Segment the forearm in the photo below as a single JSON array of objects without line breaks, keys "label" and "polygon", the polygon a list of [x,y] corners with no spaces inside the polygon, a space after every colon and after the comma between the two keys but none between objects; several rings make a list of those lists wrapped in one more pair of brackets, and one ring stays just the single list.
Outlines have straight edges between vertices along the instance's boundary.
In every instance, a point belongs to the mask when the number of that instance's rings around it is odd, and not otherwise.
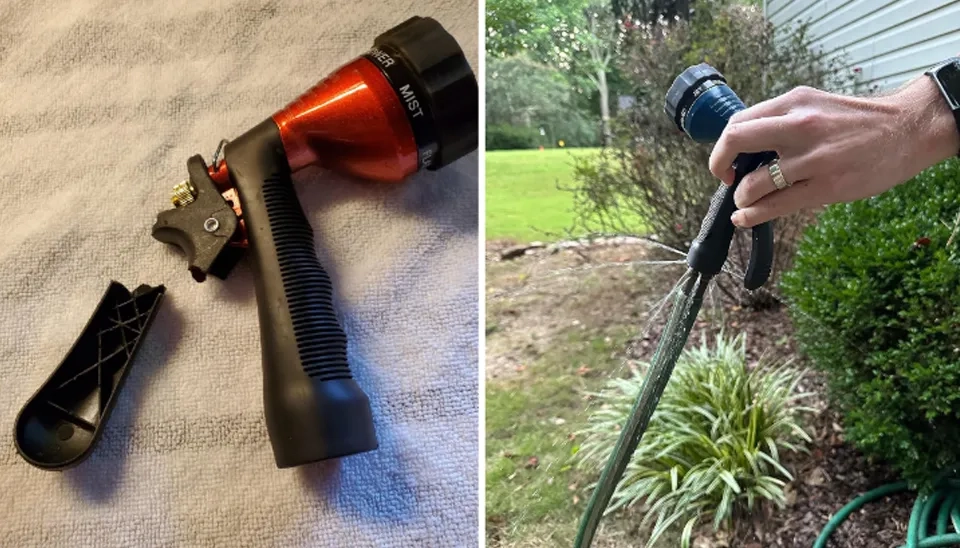
[{"label": "forearm", "polygon": [[777,151],[779,173],[786,182],[776,184],[771,170],[760,169],[742,177],[734,197],[738,211],[732,219],[736,226],[749,227],[801,209],[839,202],[848,202],[876,195],[910,179],[925,169],[958,154],[960,150],[960,132],[954,117],[936,82],[924,74],[889,96],[870,98],[844,96],[808,88],[800,88],[742,111],[733,116],[714,148],[710,161],[711,172],[729,185],[733,182],[732,163],[741,152]]},{"label": "forearm", "polygon": [[916,146],[911,160],[915,173],[957,155],[960,150],[960,134],[954,117],[935,82],[928,76],[922,75],[892,95],[878,100],[898,110],[898,117],[902,122],[901,131],[916,138]]}]

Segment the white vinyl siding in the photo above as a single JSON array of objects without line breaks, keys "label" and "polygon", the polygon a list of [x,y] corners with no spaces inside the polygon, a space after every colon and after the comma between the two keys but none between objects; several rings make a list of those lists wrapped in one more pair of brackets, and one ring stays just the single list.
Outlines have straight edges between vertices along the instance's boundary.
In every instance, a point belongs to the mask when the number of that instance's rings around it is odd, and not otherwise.
[{"label": "white vinyl siding", "polygon": [[828,55],[845,55],[845,64],[851,69],[860,68],[859,80],[865,89],[874,86],[881,90],[888,90],[899,86],[939,61],[960,54],[960,0],[766,0],[765,11],[767,18],[780,32],[787,32],[798,23],[806,21],[810,23],[809,32],[816,46]]}]

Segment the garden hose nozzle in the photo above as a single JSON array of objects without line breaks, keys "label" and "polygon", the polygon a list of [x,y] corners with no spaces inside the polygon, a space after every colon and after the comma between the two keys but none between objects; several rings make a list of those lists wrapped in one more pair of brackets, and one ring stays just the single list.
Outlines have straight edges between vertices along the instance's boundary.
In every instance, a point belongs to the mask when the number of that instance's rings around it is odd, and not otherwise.
[{"label": "garden hose nozzle", "polygon": [[[574,548],[589,548],[605,511],[649,424],[702,305],[703,296],[713,276],[721,272],[728,254],[735,228],[730,218],[735,210],[734,193],[743,176],[775,158],[775,153],[766,152],[754,154],[741,154],[735,161],[736,179],[732,186],[721,185],[713,197],[707,214],[687,256],[689,270],[684,278],[670,317],[664,329],[638,395],[583,515],[574,544]],[[731,116],[746,107],[727,85],[722,75],[706,63],[688,68],[676,79],[667,93],[665,111],[681,129],[697,142],[711,142],[719,138]],[[761,287],[770,276],[773,254],[773,233],[768,222],[754,228],[750,262],[744,278],[744,286],[751,290]]]},{"label": "garden hose nozzle", "polygon": [[[675,79],[666,96],[665,111],[680,129],[697,142],[705,143],[717,141],[732,115],[746,108],[718,71],[705,62],[688,68]],[[774,152],[742,153],[735,160],[735,180],[731,186],[722,184],[712,198],[708,212],[687,255],[688,267],[702,274],[712,277],[720,272],[727,258],[735,228],[730,218],[737,208],[734,202],[734,192],[744,176],[777,158]],[[753,227],[751,254],[743,282],[746,289],[753,290],[762,286],[769,279],[773,258],[773,230],[770,221]]]},{"label": "garden hose nozzle", "polygon": [[421,169],[436,170],[477,149],[478,88],[476,79],[457,41],[434,19],[414,17],[376,38],[372,49],[337,70],[280,111],[222,147],[209,167],[198,154],[187,160],[189,180],[175,187],[173,200],[176,208],[159,213],[152,236],[185,251],[193,277],[200,282],[209,274],[225,279],[245,248],[250,250],[259,318],[262,353],[265,418],[277,466],[287,467],[376,449],[377,443],[369,401],[353,378],[347,360],[347,340],[334,311],[332,282],[316,257],[313,232],[296,197],[291,174],[311,164],[336,172],[380,181],[398,181]]}]

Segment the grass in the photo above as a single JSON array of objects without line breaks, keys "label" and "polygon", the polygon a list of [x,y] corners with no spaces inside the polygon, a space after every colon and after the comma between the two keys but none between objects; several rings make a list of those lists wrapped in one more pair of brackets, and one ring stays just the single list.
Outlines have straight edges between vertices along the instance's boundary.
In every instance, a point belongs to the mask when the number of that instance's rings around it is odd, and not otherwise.
[{"label": "grass", "polygon": [[569,545],[576,534],[576,528],[590,492],[587,488],[596,478],[573,467],[573,455],[579,447],[579,440],[572,434],[586,426],[586,393],[598,391],[612,372],[619,366],[620,360],[613,357],[628,339],[629,330],[619,327],[605,333],[572,328],[557,338],[553,347],[526,366],[530,372],[505,381],[486,384],[486,464],[487,538],[490,546],[548,546]]},{"label": "grass", "polygon": [[573,185],[573,158],[595,154],[598,149],[584,148],[580,149],[561,149],[492,151],[486,152],[486,239],[509,239],[521,242],[540,240],[555,240],[572,228],[574,217],[572,192],[561,190],[557,186],[568,187]]},{"label": "grass", "polygon": [[[514,260],[489,262],[486,266],[487,301],[486,312],[486,537],[491,548],[541,548],[571,545],[598,474],[585,466],[575,466],[574,456],[582,441],[575,433],[586,429],[588,416],[599,408],[589,395],[601,391],[610,378],[626,376],[630,368],[625,362],[624,348],[646,321],[650,310],[683,271],[683,266],[652,269],[610,268],[581,271],[577,266],[611,264],[630,259],[654,258],[639,246],[608,247],[578,253],[562,252]],[[631,508],[605,516],[593,548],[622,548],[635,546],[643,539],[639,509]]]}]

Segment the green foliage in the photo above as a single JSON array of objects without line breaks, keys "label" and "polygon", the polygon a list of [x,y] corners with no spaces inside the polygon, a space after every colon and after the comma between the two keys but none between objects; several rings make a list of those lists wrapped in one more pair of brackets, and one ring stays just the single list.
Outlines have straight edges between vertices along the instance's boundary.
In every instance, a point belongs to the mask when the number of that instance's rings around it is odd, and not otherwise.
[{"label": "green foliage", "polygon": [[532,36],[532,32],[540,23],[537,8],[539,4],[538,0],[491,0],[485,3],[485,15],[486,35],[485,46],[487,53],[496,56],[514,55],[532,46],[538,37]]},{"label": "green foliage", "polygon": [[[699,521],[712,519],[715,529],[730,521],[736,512],[756,510],[764,500],[783,507],[785,500],[783,486],[793,478],[780,461],[781,451],[799,451],[810,438],[801,427],[800,418],[809,409],[799,404],[808,395],[796,392],[802,375],[787,363],[776,365],[765,361],[750,371],[745,364],[745,341],[742,335],[730,341],[721,335],[712,349],[704,339],[699,347],[684,351],[645,434],[612,500],[611,509],[639,503],[647,504],[643,524],[656,523],[646,546],[654,546],[659,536],[669,528],[683,524],[683,542],[688,546],[692,530]],[[578,456],[582,463],[598,468],[604,464],[619,437],[619,429],[640,391],[644,377],[637,372],[631,378],[611,380],[605,392],[595,395],[604,405],[592,415]]]},{"label": "green foliage", "polygon": [[563,140],[566,146],[594,146],[598,144],[598,128],[574,106],[577,99],[562,74],[551,68],[531,60],[523,54],[502,58],[490,57],[487,64],[486,113],[488,149],[548,147],[557,146],[558,141]]},{"label": "green foliage", "polygon": [[928,486],[933,474],[960,461],[960,264],[958,224],[960,208],[960,161],[952,160],[925,171],[910,182],[872,199],[829,207],[806,232],[798,248],[794,269],[784,276],[782,286],[790,301],[798,338],[807,354],[828,374],[832,394],[845,416],[846,436],[869,455],[891,462],[913,485]]},{"label": "green foliage", "polygon": [[[608,0],[490,0],[486,5],[486,50],[489,55],[499,57],[525,53],[538,62],[545,64],[557,69],[569,71],[578,62],[587,60],[586,45],[604,36],[589,33],[588,19],[594,14],[601,15],[609,14],[610,23],[615,22]],[[611,23],[603,32],[613,32]]]},{"label": "green foliage", "polygon": [[607,80],[620,80],[613,75],[613,59],[622,35],[619,22],[613,13],[609,0],[492,0],[486,4],[487,17],[486,26],[488,56],[496,58],[522,54],[560,74],[568,89],[576,95],[578,100],[568,101],[568,107],[576,107],[576,114],[583,118],[596,113],[581,99],[596,97],[599,125],[609,121],[602,116],[608,111],[611,87]]},{"label": "green foliage", "polygon": [[486,150],[490,151],[495,150],[526,149],[536,148],[540,137],[537,131],[530,128],[507,125],[488,125],[486,129]]},{"label": "green foliage", "polygon": [[[578,223],[589,232],[637,233],[639,228],[624,220],[641,218],[667,244],[685,248],[696,234],[718,184],[707,168],[711,146],[697,144],[676,128],[663,111],[664,95],[677,75],[693,63],[708,62],[723,72],[733,90],[749,105],[777,95],[801,84],[834,90],[847,84],[853,74],[840,71],[839,60],[824,61],[812,48],[805,26],[800,26],[785,40],[774,40],[774,30],[758,9],[719,1],[700,0],[691,21],[665,21],[633,28],[627,33],[621,59],[622,73],[629,79],[636,102],[633,108],[621,112],[614,121],[612,142],[595,161],[577,166],[577,197]],[[773,280],[787,267],[803,219],[795,217],[778,220]],[[739,283],[723,277],[717,279],[721,289],[733,297],[746,299],[744,304],[764,304],[771,294],[759,292],[740,296]],[[735,270],[745,271],[750,246],[749,232],[740,231],[730,256]]]},{"label": "green foliage", "polygon": [[691,9],[695,4],[695,0],[612,0],[612,7],[618,17],[628,17],[646,23],[654,23],[661,18],[669,20],[676,18],[686,19],[691,15]]}]

